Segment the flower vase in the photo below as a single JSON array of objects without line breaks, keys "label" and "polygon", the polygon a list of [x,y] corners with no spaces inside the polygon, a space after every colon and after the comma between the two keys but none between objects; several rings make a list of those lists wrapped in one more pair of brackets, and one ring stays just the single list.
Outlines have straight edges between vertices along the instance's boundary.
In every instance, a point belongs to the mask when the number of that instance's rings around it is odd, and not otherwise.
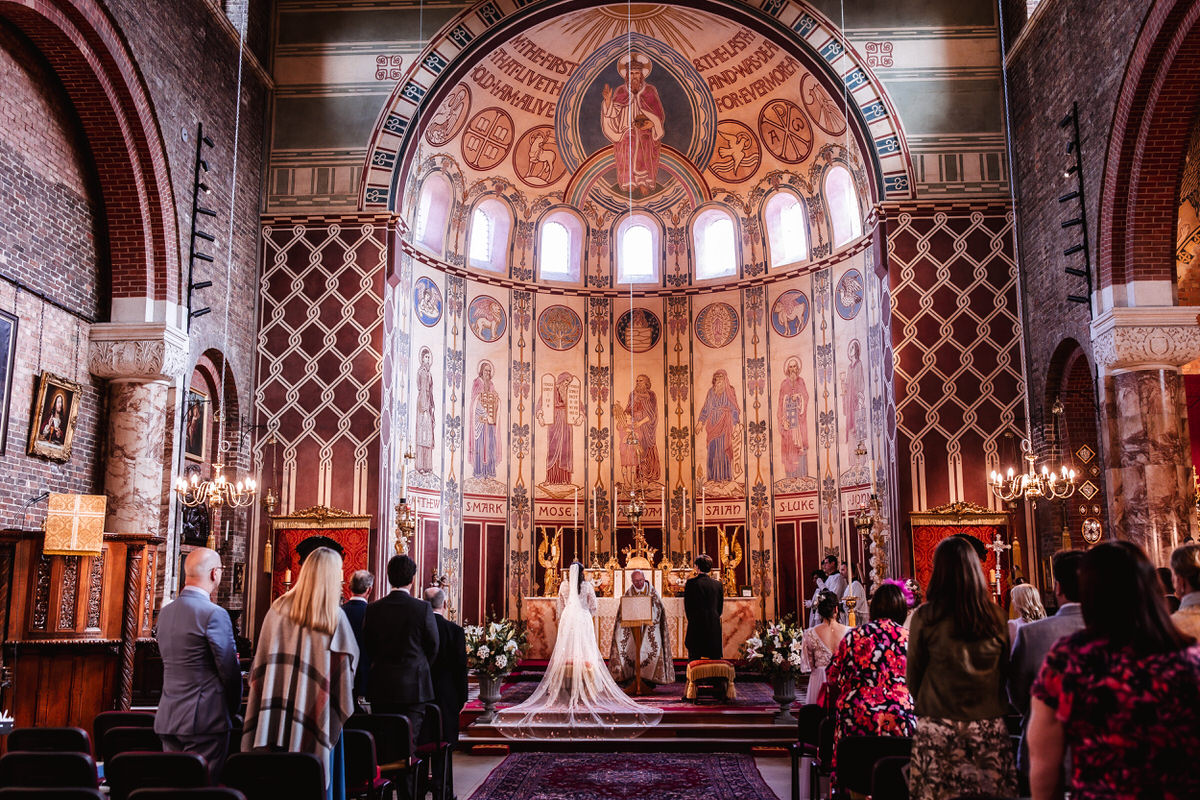
[{"label": "flower vase", "polygon": [[779,704],[780,709],[774,720],[775,724],[796,724],[796,717],[792,715],[791,708],[796,699],[796,693],[795,678],[790,675],[777,675],[772,680],[774,701]]},{"label": "flower vase", "polygon": [[484,707],[484,712],[475,721],[484,724],[490,724],[495,719],[496,705],[500,700],[500,689],[502,676],[489,676],[481,674],[478,676],[479,686],[479,698]]}]

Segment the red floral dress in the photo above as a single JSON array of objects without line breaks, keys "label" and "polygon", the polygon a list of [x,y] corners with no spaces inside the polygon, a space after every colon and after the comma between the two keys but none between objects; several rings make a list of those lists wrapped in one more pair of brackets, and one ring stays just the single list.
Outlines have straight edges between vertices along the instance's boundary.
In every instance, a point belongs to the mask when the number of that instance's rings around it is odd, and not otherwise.
[{"label": "red floral dress", "polygon": [[906,684],[908,630],[887,618],[871,621],[865,625],[851,630],[841,642],[827,672],[827,682],[836,693],[837,724],[835,729],[834,764],[836,770],[836,747],[843,736],[869,735],[911,737],[914,731],[916,720],[913,701]]},{"label": "red floral dress", "polygon": [[1168,800],[1200,797],[1200,772],[1194,768],[1200,761],[1200,644],[1177,652],[1139,656],[1129,648],[1113,648],[1106,639],[1084,630],[1063,639],[1049,651],[1031,694],[1049,706],[1063,725],[1065,742],[1072,752],[1070,786],[1074,799],[1150,796]]}]

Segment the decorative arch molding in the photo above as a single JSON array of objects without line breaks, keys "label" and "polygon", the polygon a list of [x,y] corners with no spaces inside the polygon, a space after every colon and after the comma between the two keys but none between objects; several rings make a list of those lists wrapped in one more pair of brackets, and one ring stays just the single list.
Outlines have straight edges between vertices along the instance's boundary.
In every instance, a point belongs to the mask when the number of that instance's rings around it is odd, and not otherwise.
[{"label": "decorative arch molding", "polygon": [[[1139,281],[1169,281],[1174,279],[1177,190],[1195,109],[1200,102],[1200,85],[1194,79],[1200,60],[1200,0],[1153,0],[1127,65],[1117,99],[1102,178],[1098,241],[1098,287],[1102,290]],[[1101,303],[1101,307],[1126,304],[1123,298]],[[1166,305],[1159,299],[1152,304]]]},{"label": "decorative arch molding", "polygon": [[0,0],[0,17],[15,26],[38,48],[60,79],[83,127],[98,175],[108,234],[114,308],[122,298],[181,303],[181,268],[175,208],[164,144],[144,81],[116,25],[97,0]]},{"label": "decorative arch molding", "polygon": [[[447,23],[433,38],[397,84],[381,112],[369,141],[359,196],[359,209],[373,211],[395,210],[410,167],[400,155],[412,149],[417,123],[442,101],[458,79],[496,43],[525,28],[580,7],[569,0],[529,3],[518,0],[482,0]],[[844,87],[856,125],[850,125],[863,153],[868,155],[876,201],[912,199],[914,182],[911,160],[900,120],[881,83],[832,21],[800,0],[752,0],[744,5],[705,0],[666,0],[670,4],[725,14],[772,39],[805,62],[833,96],[841,97]]]}]

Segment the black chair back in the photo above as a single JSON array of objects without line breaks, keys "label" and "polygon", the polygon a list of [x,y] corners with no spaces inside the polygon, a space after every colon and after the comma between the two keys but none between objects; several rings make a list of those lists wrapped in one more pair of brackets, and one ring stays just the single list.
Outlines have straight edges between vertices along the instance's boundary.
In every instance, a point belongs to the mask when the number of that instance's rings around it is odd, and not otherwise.
[{"label": "black chair back", "polygon": [[14,729],[7,739],[7,751],[44,752],[75,752],[88,754],[92,752],[90,740],[86,731],[77,727],[29,727]]},{"label": "black chair back", "polygon": [[387,772],[405,768],[415,752],[410,723],[407,717],[397,714],[373,714],[355,713],[346,721],[345,729],[362,730],[369,732],[374,739],[378,762],[381,769]]},{"label": "black chair back", "polygon": [[202,788],[176,789],[143,788],[134,790],[129,796],[129,800],[246,800],[245,796],[239,791],[230,787],[206,787]]},{"label": "black chair back", "polygon": [[424,714],[420,731],[415,743],[418,750],[426,751],[436,748],[444,741],[443,733],[444,729],[440,707],[433,703],[429,703],[424,706]]},{"label": "black chair back", "polygon": [[317,756],[307,753],[256,751],[230,755],[224,768],[223,783],[242,792],[248,800],[275,800],[282,797],[291,800],[322,800],[325,796],[325,779],[323,762]]},{"label": "black chair back", "polygon": [[910,759],[905,756],[887,756],[878,760],[875,764],[871,780],[871,793],[872,800],[909,800],[909,795],[907,777],[905,771]]},{"label": "black chair back", "polygon": [[205,787],[208,783],[207,765],[204,758],[196,754],[181,752],[123,752],[114,755],[104,763],[106,781],[109,787],[111,800],[125,800],[132,791],[141,788],[168,788],[172,789]]},{"label": "black chair back", "polygon": [[78,752],[15,752],[11,751],[0,757],[0,786],[6,787],[97,788],[98,784],[95,763],[89,754]]},{"label": "black chair back", "polygon": [[100,744],[100,749],[103,762],[107,764],[112,758],[119,754],[129,752],[163,752],[162,741],[152,728],[142,727],[126,727],[118,726],[107,730]]},{"label": "black chair back", "polygon": [[830,715],[820,721],[818,732],[818,755],[817,760],[821,766],[823,771],[827,773],[832,762],[836,724],[836,719]]},{"label": "black chair back", "polygon": [[[93,744],[97,749],[101,747],[107,730],[117,727],[146,727],[153,728],[155,714],[150,712],[120,711],[105,711],[96,715],[93,722]],[[98,759],[102,754],[97,750],[94,754]]]},{"label": "black chair back", "polygon": [[871,793],[871,785],[874,768],[878,760],[890,756],[910,757],[913,741],[908,737],[878,736],[844,736],[837,744],[837,784],[840,789],[866,795]]},{"label": "black chair back", "polygon": [[105,800],[105,796],[97,789],[81,788],[77,787],[69,788],[58,787],[50,788],[5,787],[0,789],[0,800]]},{"label": "black chair back", "polygon": [[343,729],[343,739],[346,789],[348,798],[364,796],[373,800],[390,795],[392,781],[379,777],[379,765],[373,736],[367,730]]},{"label": "black chair back", "polygon": [[827,713],[821,705],[815,704],[805,704],[796,711],[798,740],[801,744],[809,747],[815,752],[819,744],[820,723],[827,717]]}]

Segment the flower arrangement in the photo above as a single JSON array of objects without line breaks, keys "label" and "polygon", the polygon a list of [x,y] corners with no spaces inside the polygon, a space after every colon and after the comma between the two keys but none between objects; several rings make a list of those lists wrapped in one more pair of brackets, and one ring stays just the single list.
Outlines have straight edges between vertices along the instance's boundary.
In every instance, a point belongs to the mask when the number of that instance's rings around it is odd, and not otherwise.
[{"label": "flower arrangement", "polygon": [[467,647],[468,666],[479,675],[490,678],[499,678],[511,672],[516,666],[526,647],[526,631],[524,625],[508,619],[504,619],[477,626],[468,626],[464,629]]},{"label": "flower arrangement", "polygon": [[766,675],[773,677],[794,677],[801,673],[802,658],[801,654],[803,629],[794,624],[790,616],[786,616],[776,622],[764,621],[756,623],[755,632],[742,646],[741,651],[743,656],[752,666],[756,666]]}]

